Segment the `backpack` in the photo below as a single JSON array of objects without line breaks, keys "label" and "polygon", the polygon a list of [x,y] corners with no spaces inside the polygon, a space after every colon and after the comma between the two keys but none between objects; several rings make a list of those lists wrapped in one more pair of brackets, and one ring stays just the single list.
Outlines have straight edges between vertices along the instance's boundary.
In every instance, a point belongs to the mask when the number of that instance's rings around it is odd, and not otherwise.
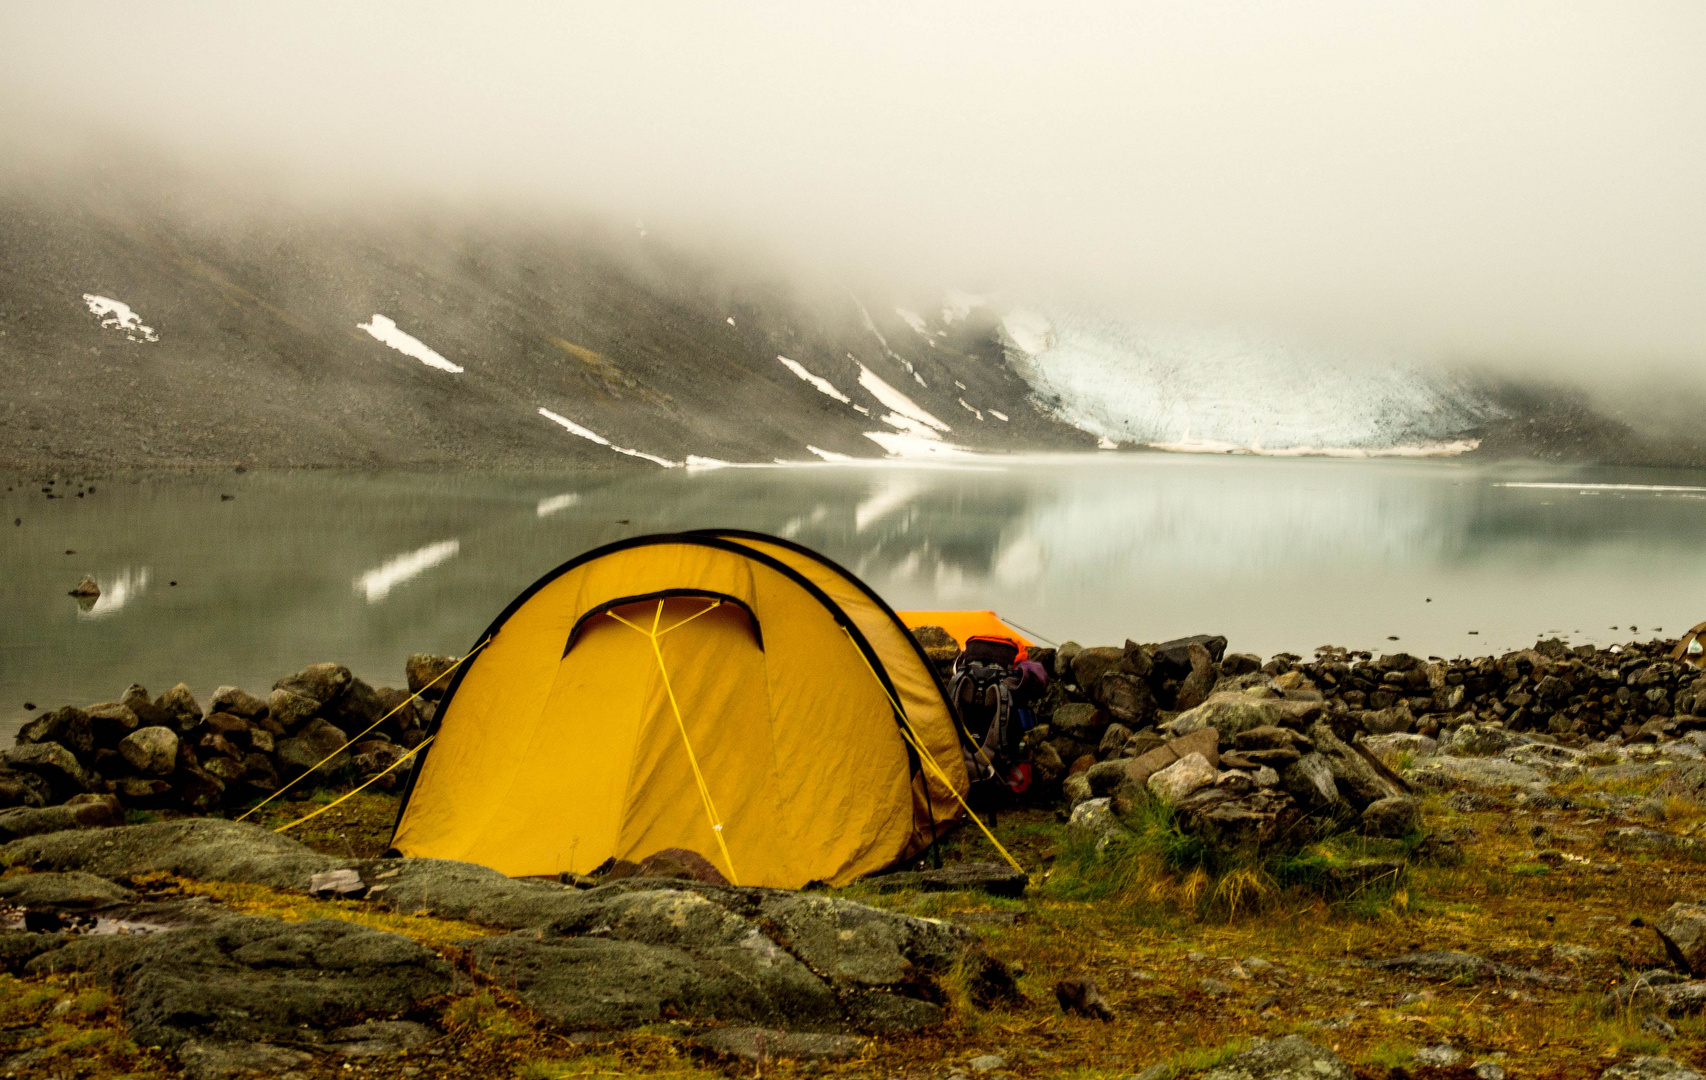
[{"label": "backpack", "polygon": [[1021,794],[1030,784],[1030,763],[1022,761],[1021,743],[1025,732],[1036,724],[1030,705],[1041,696],[1048,677],[1039,664],[1029,661],[1025,647],[1012,639],[990,636],[970,637],[954,666],[948,695],[972,744],[966,748],[966,765],[974,790],[993,795],[997,784],[1013,794]]}]

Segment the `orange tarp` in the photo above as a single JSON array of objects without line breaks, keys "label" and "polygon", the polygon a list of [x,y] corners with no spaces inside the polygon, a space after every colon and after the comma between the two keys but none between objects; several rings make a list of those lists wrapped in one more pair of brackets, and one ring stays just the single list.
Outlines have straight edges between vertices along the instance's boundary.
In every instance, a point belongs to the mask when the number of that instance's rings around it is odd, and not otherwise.
[{"label": "orange tarp", "polygon": [[909,629],[929,625],[942,627],[963,646],[968,638],[976,636],[992,636],[1009,638],[1029,647],[1036,643],[1005,622],[994,611],[901,611],[896,613]]}]

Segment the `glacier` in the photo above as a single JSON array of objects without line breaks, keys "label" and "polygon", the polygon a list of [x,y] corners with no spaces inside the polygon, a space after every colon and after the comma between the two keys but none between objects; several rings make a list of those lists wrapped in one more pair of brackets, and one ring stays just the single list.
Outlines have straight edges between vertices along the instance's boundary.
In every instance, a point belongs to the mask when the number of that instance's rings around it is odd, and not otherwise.
[{"label": "glacier", "polygon": [[1184,452],[1346,456],[1414,456],[1463,453],[1479,444],[1467,434],[1503,413],[1485,390],[1436,366],[1409,358],[1368,359],[1239,332],[1161,328],[1098,314],[1020,308],[1008,311],[1000,321],[1000,336],[1009,364],[1028,381],[1040,402],[1063,420],[1105,440]]}]

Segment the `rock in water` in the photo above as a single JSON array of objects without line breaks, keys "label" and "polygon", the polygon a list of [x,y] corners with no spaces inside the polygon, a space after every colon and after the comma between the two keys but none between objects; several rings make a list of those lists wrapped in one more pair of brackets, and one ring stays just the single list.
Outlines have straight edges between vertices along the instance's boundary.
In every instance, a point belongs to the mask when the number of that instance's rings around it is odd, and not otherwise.
[{"label": "rock in water", "polygon": [[1207,1073],[1202,1080],[1353,1080],[1354,1074],[1350,1066],[1330,1050],[1313,1044],[1298,1034],[1258,1044]]},{"label": "rock in water", "polygon": [[141,727],[120,741],[118,749],[121,754],[137,771],[145,776],[165,777],[175,771],[179,746],[178,734],[169,727],[157,726]]},{"label": "rock in water", "polygon": [[1114,1012],[1103,996],[1094,980],[1087,977],[1073,977],[1060,980],[1053,986],[1056,999],[1062,1011],[1070,1014],[1107,1021],[1114,1019]]},{"label": "rock in water", "polygon": [[92,577],[85,575],[73,589],[69,591],[69,595],[80,598],[98,598],[101,594],[101,590],[96,582]]},{"label": "rock in water", "polygon": [[1706,905],[1679,902],[1672,905],[1654,926],[1668,955],[1674,963],[1696,976],[1706,975]]},{"label": "rock in water", "polygon": [[1218,775],[1216,771],[1200,753],[1192,753],[1149,777],[1147,783],[1148,790],[1165,803],[1176,804],[1195,791],[1214,783]]}]

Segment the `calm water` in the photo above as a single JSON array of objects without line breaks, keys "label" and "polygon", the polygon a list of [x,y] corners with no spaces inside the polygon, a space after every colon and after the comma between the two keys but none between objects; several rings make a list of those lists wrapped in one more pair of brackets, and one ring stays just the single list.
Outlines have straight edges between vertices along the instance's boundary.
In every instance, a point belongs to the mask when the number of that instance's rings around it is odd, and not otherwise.
[{"label": "calm water", "polygon": [[[1444,655],[1478,654],[1528,645],[1544,633],[1603,643],[1681,630],[1706,615],[1706,475],[1674,472],[1491,467],[1432,462],[1297,460],[1110,454],[957,469],[874,467],[550,475],[229,474],[164,481],[98,483],[94,495],[50,500],[16,477],[0,501],[0,733],[24,721],[26,700],[43,707],[112,699],[134,680],[156,693],[181,680],[203,697],[226,681],[264,692],[278,676],[314,661],[338,659],[375,684],[401,684],[403,659],[412,650],[460,654],[516,592],[565,559],[600,543],[649,532],[724,525],[779,533],[820,549],[862,575],[897,607],[989,607],[1053,640],[1113,643],[1217,631],[1241,651],[1305,653],[1323,643]],[[65,593],[87,572],[105,592],[87,612]],[[1662,491],[1594,485],[1666,485]]]}]

